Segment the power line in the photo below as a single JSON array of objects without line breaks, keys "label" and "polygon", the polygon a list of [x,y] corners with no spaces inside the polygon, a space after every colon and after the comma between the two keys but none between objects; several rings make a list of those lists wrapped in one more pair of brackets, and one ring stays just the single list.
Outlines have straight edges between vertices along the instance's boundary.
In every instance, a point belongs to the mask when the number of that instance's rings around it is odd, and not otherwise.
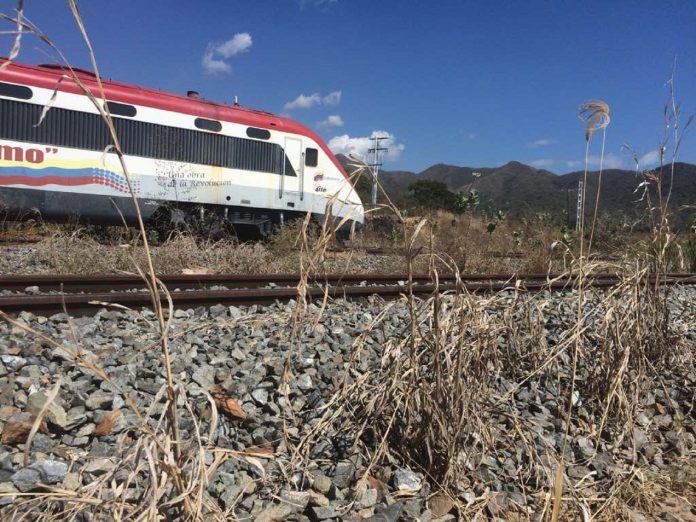
[{"label": "power line", "polygon": [[373,207],[377,205],[377,190],[379,169],[382,164],[381,161],[381,152],[388,151],[388,147],[381,147],[381,141],[384,140],[389,139],[389,136],[374,136],[369,139],[373,140],[373,148],[368,149],[368,153],[373,155],[373,161],[370,165],[372,172],[373,182],[371,196],[371,203]]}]

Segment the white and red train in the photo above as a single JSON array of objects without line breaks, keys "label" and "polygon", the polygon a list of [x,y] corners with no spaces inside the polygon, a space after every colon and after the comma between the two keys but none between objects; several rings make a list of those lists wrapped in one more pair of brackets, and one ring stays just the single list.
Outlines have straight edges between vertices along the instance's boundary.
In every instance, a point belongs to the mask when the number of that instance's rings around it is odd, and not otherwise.
[{"label": "white and red train", "polygon": [[[194,91],[182,96],[110,81],[103,81],[103,98],[93,73],[77,70],[75,74],[100,102],[108,105],[145,220],[200,219],[212,215],[237,227],[251,227],[264,235],[275,225],[310,212],[319,220],[348,218],[348,222],[363,223],[364,210],[359,197],[342,167],[323,141],[309,129],[289,119],[238,106],[210,102],[199,98]],[[74,216],[86,222],[105,224],[134,223],[137,215],[118,157],[108,150],[113,140],[95,105],[60,66],[10,63],[0,73],[0,207],[14,217],[35,209],[45,220],[65,220]],[[50,109],[39,125],[43,109],[50,103]]]}]

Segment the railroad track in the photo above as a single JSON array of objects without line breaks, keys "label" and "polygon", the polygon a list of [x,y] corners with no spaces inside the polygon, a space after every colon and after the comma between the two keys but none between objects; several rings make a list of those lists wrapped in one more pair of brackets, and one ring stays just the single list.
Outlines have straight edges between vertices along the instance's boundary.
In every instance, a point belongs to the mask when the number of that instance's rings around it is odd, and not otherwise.
[{"label": "railroad track", "polygon": [[[67,293],[141,289],[146,289],[146,285],[140,276],[128,275],[37,275],[33,276],[0,276],[0,290],[21,291],[30,286],[37,286],[40,292],[59,291]],[[160,280],[170,289],[188,290],[193,289],[199,290],[222,285],[228,289],[239,289],[262,288],[270,285],[283,286],[297,286],[300,277],[296,274],[252,275],[206,274],[204,275],[168,275],[160,276]],[[396,284],[409,278],[405,275],[381,274],[329,274],[324,277],[315,279],[315,282],[332,285],[358,285],[362,283],[373,285],[383,285]],[[416,275],[413,279],[415,283],[430,282],[430,277],[423,275]],[[495,276],[471,276],[476,278],[488,280]],[[452,276],[446,279],[453,281]]]},{"label": "railroad track", "polygon": [[[374,255],[404,255],[404,249],[399,247],[371,247],[349,246],[339,246],[335,247],[331,247],[326,250],[326,253],[335,254],[356,253]],[[525,254],[521,252],[511,251],[506,252],[496,251],[490,251],[486,253],[486,255],[493,258],[513,259],[521,259],[525,257]],[[416,255],[428,255],[428,252],[421,252]]]},{"label": "railroad track", "polygon": [[[69,275],[36,274],[28,275],[0,276],[0,291],[24,292],[28,287],[37,287],[39,293],[52,292],[74,293],[81,292],[105,292],[129,290],[145,290],[147,286],[140,276],[125,274]],[[297,274],[244,275],[224,274],[187,274],[183,275],[164,275],[159,278],[170,290],[199,290],[220,286],[230,289],[251,289],[272,286],[297,286],[299,278]],[[396,285],[409,280],[406,274],[327,274],[322,276],[316,276],[312,282],[324,285],[338,286],[363,285]],[[502,273],[500,274],[461,274],[460,279],[465,282],[544,281],[568,277],[564,274],[542,273],[518,274]],[[413,274],[412,281],[417,284],[432,283],[432,278],[425,274]],[[696,274],[684,273],[667,273],[669,279],[687,280],[696,277]],[[594,280],[617,280],[617,274],[604,273],[593,275]],[[440,283],[455,283],[454,276],[444,274],[439,277]]]},{"label": "railroad track", "polygon": [[[65,275],[35,275],[31,276],[0,276],[0,291],[20,292],[31,286],[33,292],[44,292],[30,295],[16,293],[0,296],[0,310],[10,314],[26,311],[36,314],[52,314],[67,310],[73,315],[93,313],[111,303],[135,309],[151,306],[152,300],[141,277],[127,275],[101,275],[87,276]],[[160,278],[170,291],[169,295],[175,308],[191,308],[218,304],[233,305],[268,304],[297,298],[299,278],[296,274],[276,275],[173,275]],[[569,289],[576,277],[557,274],[463,274],[459,282],[452,276],[441,276],[436,286],[427,275],[412,275],[411,292],[419,297],[437,292],[463,290],[474,293],[516,289],[530,291]],[[409,292],[408,276],[401,274],[329,274],[309,281],[305,296],[310,299],[320,299],[327,295],[332,298],[362,298],[377,294],[386,299],[393,299]],[[615,274],[594,274],[589,281],[593,287],[609,287],[617,284],[621,279]],[[696,284],[696,274],[671,273],[662,282],[668,284]],[[162,292],[159,297],[164,301],[168,298]],[[226,289],[210,289],[221,286]]]},{"label": "railroad track", "polygon": [[[146,289],[146,285],[141,277],[133,275],[59,275],[42,274],[38,275],[0,276],[0,291],[22,292],[29,287],[37,287],[40,293],[57,291],[67,293]],[[194,289],[199,290],[222,285],[228,289],[239,289],[262,288],[271,285],[296,287],[299,279],[298,274],[244,275],[218,274],[188,275],[160,275],[160,280],[171,290],[175,289],[186,290]],[[313,283],[335,286],[358,285],[396,285],[409,279],[406,274],[328,274],[323,276],[314,278]],[[485,281],[505,281],[517,279],[517,274],[462,274],[461,279],[466,282]],[[411,277],[413,282],[419,284],[431,282],[431,277],[424,274],[416,274]],[[548,275],[539,273],[520,276],[523,280],[546,280]],[[455,282],[454,276],[442,275],[439,282]],[[549,274],[551,279],[561,276],[557,274]],[[610,278],[615,276],[607,274],[602,278]]]}]

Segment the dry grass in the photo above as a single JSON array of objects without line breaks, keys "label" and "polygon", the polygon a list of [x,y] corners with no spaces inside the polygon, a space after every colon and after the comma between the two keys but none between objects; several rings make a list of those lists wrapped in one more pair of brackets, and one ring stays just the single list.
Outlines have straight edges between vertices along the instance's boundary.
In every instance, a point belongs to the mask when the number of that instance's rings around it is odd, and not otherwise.
[{"label": "dry grass", "polygon": [[[203,242],[191,236],[179,236],[151,249],[151,255],[155,270],[160,274],[178,274],[187,269],[201,268],[218,273],[235,273],[250,274],[292,271],[292,259],[279,257],[261,243],[240,244],[235,242]],[[25,259],[20,256],[19,263],[27,262],[23,269],[31,273],[42,272],[64,274],[91,274],[125,272],[133,272],[134,262],[140,267],[145,258],[143,249],[128,242],[118,245],[102,243],[90,236],[60,234],[31,246],[31,258]],[[19,273],[22,268],[15,265],[9,256],[0,263],[0,271]]]},{"label": "dry grass", "polygon": [[[530,404],[515,402],[518,392],[538,388],[551,391],[557,408],[553,413],[559,421],[563,418],[572,375],[569,355],[575,344],[573,316],[557,327],[561,336],[549,344],[546,333],[549,305],[572,311],[577,293],[552,302],[545,296],[511,292],[481,298],[462,293],[413,302],[414,328],[381,344],[381,366],[365,370],[359,363],[367,341],[396,308],[409,303],[386,304],[384,312],[355,344],[354,364],[346,370],[344,384],[331,401],[321,425],[314,427],[297,451],[308,451],[330,426],[359,440],[370,461],[366,475],[385,462],[402,462],[425,473],[434,485],[456,500],[460,491],[475,490],[480,497],[474,504],[458,501],[459,512],[466,520],[483,511],[491,497],[484,490],[490,483],[475,480],[485,456],[504,460],[521,440],[527,463],[504,480],[521,488],[535,514],[544,512],[544,491],[552,490],[562,448],[560,440],[541,443],[533,418],[521,414]],[[593,441],[594,447],[613,447],[620,453],[621,440],[630,441],[643,392],[661,388],[662,373],[686,374],[694,365],[694,344],[684,341],[685,327],[645,323],[659,311],[659,303],[653,303],[646,273],[638,273],[607,293],[587,293],[576,371],[583,384],[577,384],[570,424],[571,435]],[[616,475],[604,480],[576,481],[565,475],[564,516],[571,519],[583,509],[597,515],[597,520],[612,520],[615,506],[644,508],[648,488],[670,486],[658,477],[647,480],[637,470],[635,475]],[[626,495],[641,480],[642,494]],[[566,466],[584,463],[571,458]]]},{"label": "dry grass", "polygon": [[[570,249],[564,248],[562,231],[542,221],[500,222],[492,235],[486,231],[487,222],[480,217],[460,216],[441,212],[428,217],[428,234],[417,238],[416,245],[419,254],[414,261],[414,268],[418,273],[429,269],[428,251],[435,251],[446,257],[464,273],[527,273],[560,272],[571,267],[573,255],[578,256],[578,237],[570,235]],[[6,255],[0,262],[0,273],[47,272],[67,274],[108,273],[132,270],[131,256],[141,263],[143,258],[137,231],[120,227],[99,227],[74,224],[50,224],[38,222],[8,222],[0,230],[0,241],[10,245],[32,240],[30,255]],[[219,273],[275,273],[300,271],[302,238],[304,233],[307,248],[315,248],[321,239],[321,228],[312,220],[305,225],[304,220],[297,220],[274,232],[266,242],[240,243],[232,238],[225,241],[206,241],[199,236],[181,233],[151,247],[156,272],[163,274],[174,274],[190,268],[202,268]],[[403,228],[410,234],[424,216],[406,218],[403,225],[391,212],[368,217],[365,227],[356,233],[352,240],[344,242],[331,238],[327,244],[318,272],[405,272]],[[601,222],[596,228],[592,258],[604,260],[608,269],[631,269],[636,259],[649,260],[656,248],[651,236],[629,232],[613,226],[604,228]],[[682,241],[680,247],[672,246],[665,252],[669,271],[688,271],[695,263],[694,249],[688,241]],[[370,248],[386,249],[384,254],[368,254],[363,251]],[[333,247],[352,248],[353,252],[332,253]],[[446,269],[444,264],[438,263],[439,269]]]},{"label": "dry grass", "polygon": [[[498,222],[492,235],[487,232],[488,221],[479,216],[457,216],[447,212],[441,211],[431,215],[411,217],[404,219],[408,235],[423,218],[428,218],[428,234],[420,236],[416,243],[422,257],[432,250],[445,256],[453,262],[462,273],[531,273],[560,272],[571,269],[573,261],[579,256],[579,237],[545,221],[543,216],[536,220]],[[637,258],[646,263],[654,251],[652,235],[632,232],[609,221],[600,219],[596,226],[593,248],[590,255],[593,260],[604,262],[607,269],[632,269]],[[368,248],[386,248],[402,255],[404,240],[401,222],[391,214],[381,214],[368,218],[366,225],[348,245],[358,250]],[[689,250],[687,245],[669,259],[668,270],[675,271],[689,270]],[[416,259],[416,265],[421,271],[428,262]]]},{"label": "dry grass", "polygon": [[[631,447],[635,421],[644,392],[663,388],[662,374],[685,375],[694,368],[695,346],[685,335],[694,325],[674,325],[668,312],[669,290],[656,284],[654,266],[664,272],[669,264],[662,261],[635,262],[629,271],[626,262],[609,266],[626,274],[621,284],[607,292],[593,292],[586,283],[592,274],[607,270],[607,263],[591,261],[596,215],[588,243],[582,228],[576,248],[560,248],[562,265],[548,238],[539,242],[543,253],[536,271],[565,268],[579,274],[570,295],[556,304],[568,316],[560,326],[561,336],[547,343],[545,310],[552,304],[547,298],[515,293],[481,299],[462,293],[418,301],[408,292],[405,302],[412,320],[402,336],[381,344],[382,363],[379,368],[357,370],[365,341],[389,315],[389,305],[355,344],[354,366],[346,370],[342,387],[330,402],[322,422],[307,433],[295,450],[302,457],[330,426],[359,440],[370,460],[363,481],[381,463],[398,461],[422,470],[434,485],[452,498],[464,518],[480,516],[493,497],[471,477],[486,455],[502,459],[515,441],[522,441],[527,464],[506,480],[515,482],[524,493],[530,510],[543,519],[560,520],[612,520],[629,509],[651,509],[655,489],[669,488],[661,478],[645,478],[634,458],[630,475],[620,474],[601,480],[571,479],[567,469],[588,461],[574,459],[570,440],[582,436],[604,451],[619,451],[624,440]],[[393,208],[395,218],[392,233],[411,274],[418,267],[427,268],[436,283],[439,272],[472,267],[472,244],[484,245],[487,254],[495,243],[490,232],[486,240],[464,246],[459,239],[484,235],[483,223],[471,217],[460,222],[443,214],[424,220],[406,220]],[[551,390],[559,438],[539,445],[536,428],[514,403],[514,395],[532,382]],[[476,501],[460,502],[458,492],[478,488]],[[588,128],[596,125],[595,117],[589,117]],[[658,241],[669,244],[669,236]],[[489,257],[486,269],[492,271]]]}]

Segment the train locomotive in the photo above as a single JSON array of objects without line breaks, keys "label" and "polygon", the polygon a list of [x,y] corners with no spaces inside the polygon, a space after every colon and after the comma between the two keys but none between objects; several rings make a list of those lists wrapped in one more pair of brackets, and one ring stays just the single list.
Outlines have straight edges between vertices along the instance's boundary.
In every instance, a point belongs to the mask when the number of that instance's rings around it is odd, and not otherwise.
[{"label": "train locomotive", "polygon": [[[141,212],[146,222],[171,224],[183,220],[214,219],[265,235],[275,226],[310,213],[318,220],[339,220],[346,228],[364,221],[363,205],[346,173],[323,141],[311,130],[287,118],[239,106],[206,101],[192,91],[183,96],[105,80],[101,91],[94,73],[73,69],[75,76],[111,114]],[[0,208],[13,219],[36,212],[46,221],[64,221],[75,217],[84,222],[99,224],[135,224],[138,216],[118,157],[112,152],[112,135],[95,105],[63,67],[52,65],[25,65],[0,58],[0,107]]]}]

